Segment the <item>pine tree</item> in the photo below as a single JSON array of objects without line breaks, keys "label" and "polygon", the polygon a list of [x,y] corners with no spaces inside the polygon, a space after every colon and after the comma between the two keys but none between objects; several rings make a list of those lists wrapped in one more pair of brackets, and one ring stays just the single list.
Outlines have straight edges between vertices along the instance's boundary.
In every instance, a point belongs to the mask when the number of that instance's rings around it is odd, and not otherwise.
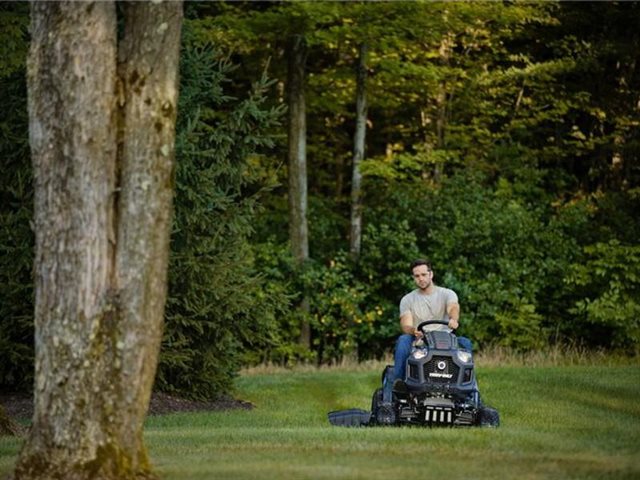
[{"label": "pine tree", "polygon": [[243,345],[254,345],[267,338],[278,328],[267,324],[275,318],[273,311],[283,299],[263,293],[253,262],[251,248],[247,240],[253,229],[253,219],[264,184],[259,175],[259,158],[255,152],[274,145],[268,133],[282,115],[281,108],[265,108],[265,95],[273,83],[264,75],[254,83],[246,97],[238,100],[226,92],[232,88],[229,78],[235,67],[209,46],[199,46],[186,32],[181,67],[183,82],[179,107],[175,212],[174,230],[172,236],[166,327],[157,384],[160,389],[201,398],[211,398],[228,391],[240,365]]}]

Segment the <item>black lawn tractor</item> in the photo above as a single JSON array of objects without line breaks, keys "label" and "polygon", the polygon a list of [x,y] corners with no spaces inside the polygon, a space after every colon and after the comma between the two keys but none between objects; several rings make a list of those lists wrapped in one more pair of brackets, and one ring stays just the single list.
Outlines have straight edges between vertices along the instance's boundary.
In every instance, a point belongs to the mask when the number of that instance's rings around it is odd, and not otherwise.
[{"label": "black lawn tractor", "polygon": [[382,375],[382,386],[373,393],[371,411],[352,409],[332,412],[328,414],[330,423],[338,426],[393,425],[446,426],[485,426],[496,427],[500,424],[498,411],[482,403],[474,370],[472,354],[459,347],[457,338],[454,334],[443,331],[427,331],[425,327],[436,324],[447,325],[446,321],[424,321],[416,328],[424,334],[423,340],[415,343],[406,365],[406,372],[404,380],[399,379],[393,382],[393,366],[387,366]]}]

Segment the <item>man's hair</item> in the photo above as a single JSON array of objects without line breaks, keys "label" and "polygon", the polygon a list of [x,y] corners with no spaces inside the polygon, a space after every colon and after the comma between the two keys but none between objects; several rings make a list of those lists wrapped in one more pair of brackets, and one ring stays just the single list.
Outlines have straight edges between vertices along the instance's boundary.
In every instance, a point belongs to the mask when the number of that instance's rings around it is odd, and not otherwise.
[{"label": "man's hair", "polygon": [[422,259],[416,259],[411,263],[410,268],[410,273],[413,274],[413,269],[416,267],[424,265],[430,270],[432,270],[432,268],[431,264],[428,260]]}]

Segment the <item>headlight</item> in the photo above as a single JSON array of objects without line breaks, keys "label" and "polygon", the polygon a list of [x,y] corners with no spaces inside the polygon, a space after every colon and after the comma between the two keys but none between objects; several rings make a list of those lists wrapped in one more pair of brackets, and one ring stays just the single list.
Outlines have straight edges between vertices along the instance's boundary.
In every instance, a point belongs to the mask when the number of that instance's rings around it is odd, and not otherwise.
[{"label": "headlight", "polygon": [[412,356],[413,358],[418,360],[424,358],[426,355],[426,351],[424,350],[417,350],[413,352]]},{"label": "headlight", "polygon": [[468,363],[470,362],[472,357],[471,353],[470,353],[466,351],[458,350],[457,355],[460,361],[464,363]]}]

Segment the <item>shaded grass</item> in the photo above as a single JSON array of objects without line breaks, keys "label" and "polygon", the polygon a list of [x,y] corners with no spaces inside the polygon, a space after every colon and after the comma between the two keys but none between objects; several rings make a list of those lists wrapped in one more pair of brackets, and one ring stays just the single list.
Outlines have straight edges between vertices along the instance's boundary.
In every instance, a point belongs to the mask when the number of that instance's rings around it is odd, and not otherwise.
[{"label": "shaded grass", "polygon": [[[329,410],[353,407],[369,409],[370,395],[380,381],[379,370],[350,371],[346,369],[242,375],[237,382],[238,396],[257,405],[254,410],[171,415],[149,418],[145,436],[157,471],[166,479],[335,479],[410,479],[414,478],[481,479],[507,478],[534,479],[595,478],[640,479],[640,367],[633,365],[608,367],[586,366],[545,367],[532,368],[519,366],[479,368],[478,376],[485,401],[501,410],[502,424],[499,429],[457,428],[371,428],[351,429],[331,427],[325,417]],[[0,442],[0,474],[8,473],[15,459],[19,442],[4,438]]]}]

